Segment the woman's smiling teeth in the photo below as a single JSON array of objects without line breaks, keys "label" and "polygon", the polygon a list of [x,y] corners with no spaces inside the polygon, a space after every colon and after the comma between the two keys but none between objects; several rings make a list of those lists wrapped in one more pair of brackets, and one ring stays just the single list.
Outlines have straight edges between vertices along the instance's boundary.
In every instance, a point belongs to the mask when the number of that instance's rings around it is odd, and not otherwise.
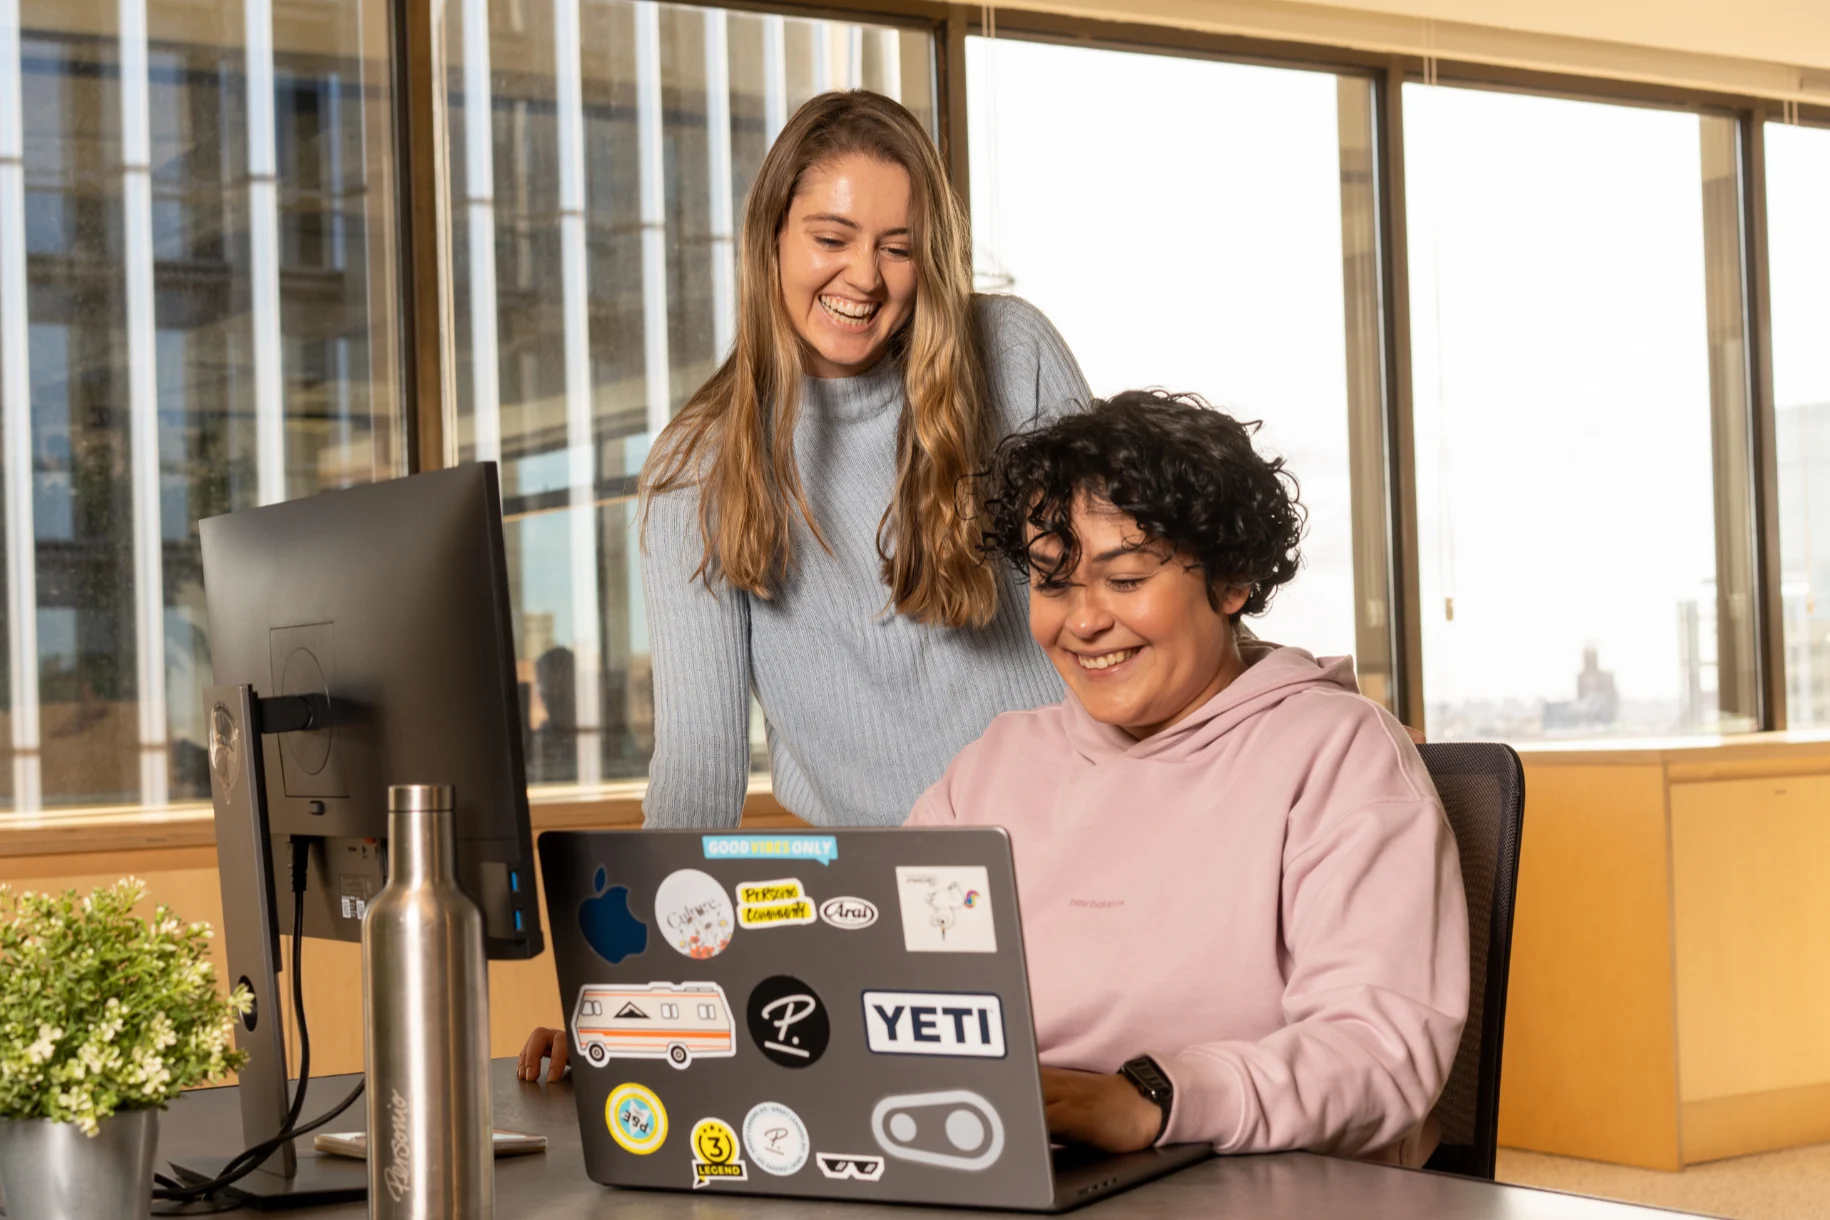
[{"label": "woman's smiling teeth", "polygon": [[868,325],[880,307],[880,303],[871,301],[855,301],[832,295],[822,294],[817,299],[822,307],[838,324],[851,328],[861,328]]},{"label": "woman's smiling teeth", "polygon": [[1095,655],[1076,654],[1078,663],[1083,669],[1096,670],[1106,669],[1128,660],[1138,652],[1137,647]]}]

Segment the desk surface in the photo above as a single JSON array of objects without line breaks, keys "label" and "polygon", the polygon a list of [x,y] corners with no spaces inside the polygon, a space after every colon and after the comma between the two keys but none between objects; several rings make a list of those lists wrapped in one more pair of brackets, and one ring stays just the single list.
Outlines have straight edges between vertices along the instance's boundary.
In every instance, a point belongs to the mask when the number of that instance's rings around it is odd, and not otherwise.
[{"label": "desk surface", "polygon": [[[1156,1220],[1193,1215],[1249,1217],[1355,1217],[1359,1220],[1415,1220],[1434,1216],[1465,1220],[1636,1220],[1681,1214],[1604,1201],[1298,1153],[1218,1158],[1071,1213],[1100,1220]],[[917,1208],[613,1190],[586,1177],[570,1084],[536,1085],[515,1080],[513,1059],[501,1059],[491,1066],[496,1126],[547,1135],[549,1151],[497,1161],[497,1215],[561,1220],[612,1215],[631,1218],[814,1217],[901,1220],[914,1215],[1012,1215]],[[160,1122],[159,1160],[231,1154],[239,1148],[239,1104],[235,1088],[193,1091],[176,1102]],[[355,1077],[314,1081],[308,1113],[347,1093]],[[366,1215],[364,1203],[276,1214],[297,1217]],[[362,1125],[359,1106],[332,1127],[346,1131]]]}]

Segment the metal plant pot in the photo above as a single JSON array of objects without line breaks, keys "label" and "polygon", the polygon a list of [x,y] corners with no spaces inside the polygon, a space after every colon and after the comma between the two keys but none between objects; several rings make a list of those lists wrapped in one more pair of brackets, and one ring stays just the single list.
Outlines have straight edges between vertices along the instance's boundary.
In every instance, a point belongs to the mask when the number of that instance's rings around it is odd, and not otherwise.
[{"label": "metal plant pot", "polygon": [[140,1109],[120,1112],[100,1122],[99,1133],[91,1139],[74,1123],[45,1120],[0,1120],[0,1184],[4,1189],[6,1220],[146,1220],[150,1215],[158,1110]]}]

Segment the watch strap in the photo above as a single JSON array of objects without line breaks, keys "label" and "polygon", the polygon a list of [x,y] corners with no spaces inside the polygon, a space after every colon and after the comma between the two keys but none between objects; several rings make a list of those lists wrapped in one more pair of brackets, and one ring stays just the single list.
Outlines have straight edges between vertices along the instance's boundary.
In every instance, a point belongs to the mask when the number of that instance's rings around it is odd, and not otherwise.
[{"label": "watch strap", "polygon": [[1144,1097],[1158,1106],[1161,1112],[1161,1118],[1157,1132],[1151,1143],[1152,1147],[1160,1142],[1167,1129],[1173,1105],[1174,1087],[1168,1076],[1151,1056],[1145,1055],[1128,1060],[1119,1071]]}]

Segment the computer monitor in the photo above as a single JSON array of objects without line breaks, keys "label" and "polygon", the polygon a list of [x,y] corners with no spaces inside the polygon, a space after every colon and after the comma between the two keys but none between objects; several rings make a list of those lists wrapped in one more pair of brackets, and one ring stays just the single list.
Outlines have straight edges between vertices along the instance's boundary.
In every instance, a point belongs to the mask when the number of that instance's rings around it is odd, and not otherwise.
[{"label": "computer monitor", "polygon": [[[262,1145],[283,1128],[289,1108],[281,997],[282,941],[293,933],[359,942],[363,915],[386,881],[387,791],[392,784],[450,784],[455,790],[456,869],[460,884],[482,910],[489,958],[530,958],[542,951],[496,467],[482,462],[205,519],[200,525],[214,684],[204,692],[229,981],[247,983],[256,1005],[235,1029],[237,1044],[250,1055],[239,1077],[244,1147]],[[357,1199],[367,1191],[361,1164],[315,1157],[287,1142],[226,1193],[260,1208]],[[188,1183],[215,1181],[228,1157],[175,1166]],[[303,859],[304,893],[294,886],[293,865]]]},{"label": "computer monitor", "polygon": [[[263,734],[262,747],[275,894],[288,894],[286,845],[294,835],[312,838],[304,932],[310,936],[359,942],[362,912],[382,885],[389,784],[446,783],[455,787],[459,881],[483,911],[490,958],[530,958],[543,949],[535,894],[520,708],[495,465],[481,462],[204,519],[200,525],[214,684],[252,686],[258,696],[318,696],[327,712],[310,730]],[[280,901],[278,933],[291,932],[292,904]]]}]

